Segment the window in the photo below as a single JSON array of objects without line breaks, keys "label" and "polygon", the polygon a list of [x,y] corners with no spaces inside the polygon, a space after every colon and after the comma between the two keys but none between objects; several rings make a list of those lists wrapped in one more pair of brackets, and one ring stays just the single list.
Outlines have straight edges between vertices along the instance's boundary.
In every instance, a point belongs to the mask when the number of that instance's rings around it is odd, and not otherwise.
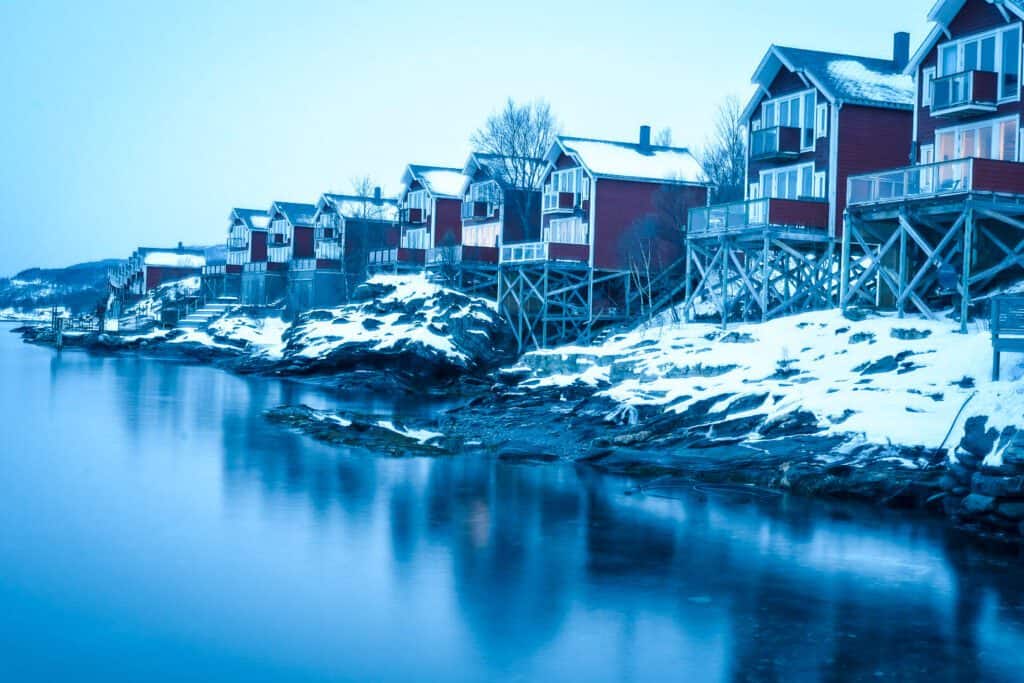
[{"label": "window", "polygon": [[543,196],[543,211],[559,209],[559,193],[568,193],[579,195],[580,201],[589,199],[589,180],[585,178],[581,166],[569,169],[560,170],[552,173],[548,184],[544,187]]},{"label": "window", "polygon": [[814,167],[812,163],[763,171],[760,175],[760,196],[784,199],[795,199],[813,196],[813,183]]},{"label": "window", "polygon": [[496,182],[492,180],[479,183],[475,183],[470,186],[465,200],[473,202],[485,202],[489,204],[496,205],[501,203],[501,192],[500,188]]},{"label": "window", "polygon": [[760,198],[760,185],[757,183],[751,183],[749,186],[747,200],[755,200]]},{"label": "window", "polygon": [[763,102],[762,107],[762,113],[761,128],[788,127],[801,129],[801,151],[807,151],[814,148],[815,140],[815,117],[816,91],[812,90]]},{"label": "window", "polygon": [[406,197],[406,207],[409,209],[419,209],[426,213],[428,202],[428,196],[426,190],[418,190],[409,193]]},{"label": "window", "polygon": [[922,83],[921,92],[921,105],[924,107],[930,107],[932,102],[932,83],[936,72],[934,67],[930,67],[922,70],[921,83]]},{"label": "window", "polygon": [[935,160],[935,150],[934,145],[922,145],[920,152],[920,164],[932,164]]},{"label": "window", "polygon": [[500,224],[496,223],[490,223],[482,225],[469,226],[463,227],[463,244],[467,246],[484,247],[497,247],[499,244],[500,228]]},{"label": "window", "polygon": [[828,134],[828,104],[826,103],[817,105],[816,114],[815,134],[816,138],[825,138]]},{"label": "window", "polygon": [[[999,91],[998,96],[1000,100],[1010,100],[1019,98],[1020,90],[1021,50],[1021,24],[971,36],[940,45],[938,55],[938,76],[943,77],[967,71],[979,71],[994,72],[998,74]],[[922,93],[922,99],[930,102],[930,93]]]},{"label": "window", "polygon": [[588,244],[588,226],[578,217],[571,218],[552,219],[544,230],[544,241],[568,244]]},{"label": "window", "polygon": [[1017,116],[977,123],[936,131],[936,143],[933,149],[937,150],[937,161],[943,161],[972,157],[996,159],[1010,161],[1017,161],[1018,135],[1019,126]]},{"label": "window", "polygon": [[815,198],[825,199],[827,195],[827,176],[825,172],[819,172],[814,174],[814,181],[813,194]]}]

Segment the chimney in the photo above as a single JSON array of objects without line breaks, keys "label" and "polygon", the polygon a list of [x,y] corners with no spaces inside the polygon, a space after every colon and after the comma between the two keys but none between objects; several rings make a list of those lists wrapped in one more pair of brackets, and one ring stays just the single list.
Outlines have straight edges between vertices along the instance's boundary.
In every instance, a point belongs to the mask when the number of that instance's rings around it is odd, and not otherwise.
[{"label": "chimney", "polygon": [[910,34],[906,32],[898,32],[894,34],[893,49],[893,61],[896,69],[901,71],[908,65],[910,57]]},{"label": "chimney", "polygon": [[178,250],[181,251],[184,249],[183,244],[183,242],[179,241],[177,247]]},{"label": "chimney", "polygon": [[373,196],[375,202],[381,202],[381,187],[377,186],[374,187]]},{"label": "chimney", "polygon": [[641,125],[639,133],[639,146],[645,149],[651,146],[651,127],[648,125]]}]

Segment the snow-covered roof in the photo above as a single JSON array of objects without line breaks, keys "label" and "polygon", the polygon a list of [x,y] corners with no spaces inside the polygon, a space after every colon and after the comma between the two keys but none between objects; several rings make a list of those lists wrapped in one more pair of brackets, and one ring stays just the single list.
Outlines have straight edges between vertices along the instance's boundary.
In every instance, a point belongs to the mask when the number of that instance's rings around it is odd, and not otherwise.
[{"label": "snow-covered roof", "polygon": [[[934,23],[934,27],[915,53],[904,71],[908,74],[915,73],[920,64],[935,45],[945,34],[945,30],[952,22],[963,8],[966,0],[938,0],[929,12],[928,20]],[[1024,0],[987,0],[991,3],[1020,19],[1024,19]]]},{"label": "snow-covered roof", "polygon": [[346,219],[365,219],[386,222],[396,222],[398,218],[397,199],[388,197],[383,197],[377,200],[372,197],[327,193],[323,193],[317,207],[317,217],[325,210],[329,208]]},{"label": "snow-covered roof", "polygon": [[462,172],[465,177],[465,184],[462,191],[465,192],[478,170],[484,170],[491,178],[506,186],[510,186],[520,189],[530,189],[539,190],[542,182],[546,163],[545,159],[536,159],[478,152],[474,152],[469,157]]},{"label": "snow-covered roof", "polygon": [[269,215],[273,216],[275,212],[281,212],[293,227],[313,227],[317,207],[312,204],[276,201],[272,206]]},{"label": "snow-covered roof", "polygon": [[778,46],[771,46],[755,72],[752,81],[763,89],[751,101],[744,113],[745,120],[751,116],[780,71],[784,68],[805,78],[834,104],[840,103],[894,109],[912,110],[915,101],[916,89],[912,78],[904,73],[893,60]]},{"label": "snow-covered roof", "polygon": [[241,221],[247,228],[259,230],[266,229],[269,222],[269,216],[265,210],[241,208],[233,208],[230,218],[232,224],[237,220]]},{"label": "snow-covered roof", "polygon": [[548,156],[548,161],[553,164],[561,153],[571,156],[594,176],[632,180],[706,184],[704,170],[688,149],[675,147],[603,140],[562,136],[558,136]]},{"label": "snow-covered roof", "polygon": [[466,181],[461,169],[448,167],[440,167],[410,164],[407,168],[402,180],[403,188],[402,198],[413,182],[418,180],[421,184],[430,194],[438,197],[461,198]]},{"label": "snow-covered roof", "polygon": [[184,268],[202,268],[206,263],[204,250],[140,248],[139,253],[145,266]]}]

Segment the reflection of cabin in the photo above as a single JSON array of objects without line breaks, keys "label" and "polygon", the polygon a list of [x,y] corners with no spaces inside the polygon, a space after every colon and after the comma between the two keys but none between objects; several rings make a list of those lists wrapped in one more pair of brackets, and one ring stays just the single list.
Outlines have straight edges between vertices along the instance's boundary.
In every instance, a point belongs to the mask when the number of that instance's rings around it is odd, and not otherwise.
[{"label": "reflection of cabin", "polygon": [[759,320],[809,309],[834,306],[837,288],[835,254],[843,226],[847,179],[850,175],[907,159],[912,124],[913,82],[902,71],[909,58],[909,35],[897,33],[891,60],[772,46],[752,77],[758,91],[744,111],[743,120],[748,132],[746,200],[691,211],[688,229],[689,277],[686,312],[691,320],[702,308],[725,321],[730,319]]},{"label": "reflection of cabin", "polygon": [[382,197],[378,187],[371,197],[326,193],[321,196],[313,218],[314,228],[313,258],[294,259],[289,269],[289,307],[297,311],[313,308],[333,306],[348,301],[352,291],[366,276],[370,252],[388,248],[389,235],[397,232],[398,213],[396,199]]},{"label": "reflection of cabin", "polygon": [[499,306],[504,316],[510,321],[521,347],[545,346],[582,337],[596,326],[629,318],[669,298],[684,278],[674,271],[683,266],[683,223],[689,209],[707,204],[708,188],[699,165],[687,149],[651,144],[650,127],[642,126],[636,143],[559,136],[546,156],[547,170],[541,184],[540,232],[502,241],[500,253]]},{"label": "reflection of cabin", "polygon": [[371,270],[400,271],[423,270],[429,258],[441,260],[442,249],[461,245],[461,194],[466,180],[460,169],[417,165],[409,165],[403,175],[402,186],[398,199],[400,227],[399,245],[395,248],[375,249],[370,255]]},{"label": "reflection of cabin", "polygon": [[893,308],[902,315],[908,307],[932,318],[942,309],[954,305],[964,330],[972,305],[1020,276],[1024,263],[1024,162],[1021,156],[1021,74],[1023,3],[1012,0],[944,0],[937,3],[929,15],[934,27],[907,67],[917,80],[914,114],[912,167],[883,170],[900,164],[877,164],[866,173],[849,179],[847,225],[843,243],[841,297],[843,306],[864,305]]},{"label": "reflection of cabin", "polygon": [[252,263],[264,263],[266,259],[266,233],[268,219],[265,211],[252,209],[234,208],[229,217],[229,221],[225,260],[224,264],[207,264],[203,270],[203,293],[209,299],[223,297],[241,298],[246,265]]}]

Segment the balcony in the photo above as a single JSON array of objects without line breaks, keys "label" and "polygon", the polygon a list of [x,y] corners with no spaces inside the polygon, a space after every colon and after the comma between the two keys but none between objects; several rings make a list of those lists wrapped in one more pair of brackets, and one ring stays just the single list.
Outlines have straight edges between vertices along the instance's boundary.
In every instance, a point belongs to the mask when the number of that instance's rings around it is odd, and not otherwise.
[{"label": "balcony", "polygon": [[283,245],[277,244],[273,244],[268,249],[268,261],[276,264],[286,263],[291,260],[292,254],[292,249],[290,244]]},{"label": "balcony", "polygon": [[248,239],[244,237],[229,237],[227,241],[227,250],[240,251],[248,249],[249,245]]},{"label": "balcony", "polygon": [[426,215],[423,209],[417,208],[407,208],[402,210],[401,215],[401,221],[408,224],[422,224],[426,222]]},{"label": "balcony", "polygon": [[490,210],[492,205],[488,202],[472,201],[463,201],[461,209],[461,216],[463,220],[476,220],[489,218],[493,215],[494,211]]},{"label": "balcony", "polygon": [[317,261],[342,261],[342,246],[339,240],[320,240],[315,242],[315,257]]},{"label": "balcony", "polygon": [[690,210],[688,225],[688,236],[692,238],[699,237],[732,234],[758,228],[791,228],[803,230],[826,230],[828,226],[829,206],[825,200],[763,198]]},{"label": "balcony", "polygon": [[933,79],[932,84],[931,116],[939,118],[954,118],[994,112],[997,108],[998,92],[998,73],[983,71],[968,71]]},{"label": "balcony", "polygon": [[987,159],[969,158],[934,163],[851,177],[848,181],[848,206],[883,204],[908,200],[955,196],[973,192],[1024,195],[1024,163]]},{"label": "balcony", "polygon": [[582,208],[582,201],[580,193],[570,192],[557,192],[546,189],[543,194],[542,199],[543,213],[571,212]]},{"label": "balcony", "polygon": [[795,127],[772,127],[755,131],[751,134],[750,157],[751,161],[773,161],[790,160],[799,156],[801,152],[801,141],[802,129]]},{"label": "balcony", "polygon": [[586,263],[589,259],[589,246],[584,244],[570,244],[555,242],[542,241],[506,245],[501,247],[500,264],[513,264],[548,261],[573,261]]}]

